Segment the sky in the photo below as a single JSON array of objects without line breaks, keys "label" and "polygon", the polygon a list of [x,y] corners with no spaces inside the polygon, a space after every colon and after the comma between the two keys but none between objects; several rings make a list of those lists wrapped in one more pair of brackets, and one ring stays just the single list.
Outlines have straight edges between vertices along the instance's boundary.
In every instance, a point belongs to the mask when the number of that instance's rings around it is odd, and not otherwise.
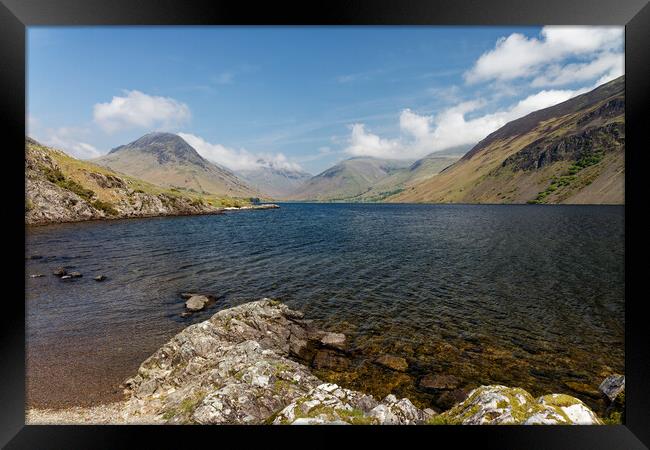
[{"label": "sky", "polygon": [[440,27],[436,26],[380,27],[141,27],[29,27],[27,39],[27,132],[31,137],[82,159],[92,159],[154,130],[178,133],[205,158],[235,171],[269,167],[303,170],[315,175],[341,160],[357,156],[412,160],[451,148],[472,145],[511,120],[583,93],[624,73],[623,27]]}]

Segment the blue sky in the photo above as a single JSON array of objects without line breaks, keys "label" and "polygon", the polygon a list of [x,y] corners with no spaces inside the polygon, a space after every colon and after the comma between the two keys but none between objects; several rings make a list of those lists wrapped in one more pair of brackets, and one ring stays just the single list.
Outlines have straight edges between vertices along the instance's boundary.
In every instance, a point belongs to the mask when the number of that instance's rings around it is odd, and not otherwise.
[{"label": "blue sky", "polygon": [[206,158],[237,171],[267,165],[289,168],[301,168],[315,174],[344,158],[366,156],[412,159],[460,145],[470,145],[514,118],[575,96],[623,73],[623,28],[541,27],[511,28],[475,27],[70,27],[28,29],[28,134],[83,159],[99,156],[152,130],[178,132]]}]

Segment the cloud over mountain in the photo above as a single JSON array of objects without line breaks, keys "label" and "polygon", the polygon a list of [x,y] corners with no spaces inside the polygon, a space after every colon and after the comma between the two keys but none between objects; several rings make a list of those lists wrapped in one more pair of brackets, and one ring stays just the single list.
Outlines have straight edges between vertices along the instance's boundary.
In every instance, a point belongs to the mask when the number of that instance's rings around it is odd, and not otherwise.
[{"label": "cloud over mountain", "polygon": [[124,91],[124,96],[114,96],[110,102],[94,104],[93,115],[94,122],[106,132],[111,133],[132,128],[155,129],[163,128],[168,129],[177,127],[190,119],[191,113],[187,105],[169,97],[152,96],[136,90]]},{"label": "cloud over mountain", "polygon": [[220,144],[211,143],[200,137],[190,133],[181,133],[177,134],[195,148],[200,155],[209,160],[235,171],[246,170],[250,170],[263,167],[298,171],[302,169],[300,165],[291,161],[283,153],[252,153],[245,149],[238,149],[230,148]]}]

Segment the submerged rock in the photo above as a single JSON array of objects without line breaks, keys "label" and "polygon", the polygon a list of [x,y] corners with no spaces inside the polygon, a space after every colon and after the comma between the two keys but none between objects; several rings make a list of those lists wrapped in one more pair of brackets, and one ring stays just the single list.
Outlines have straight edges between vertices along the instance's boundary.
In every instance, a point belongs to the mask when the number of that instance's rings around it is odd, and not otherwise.
[{"label": "submerged rock", "polygon": [[327,347],[331,347],[337,349],[344,350],[346,343],[346,338],[345,334],[341,333],[335,333],[327,332],[321,339],[321,344]]},{"label": "submerged rock", "polygon": [[619,394],[624,393],[625,387],[625,376],[618,374],[614,374],[609,376],[601,383],[599,387],[599,391],[603,393],[609,400],[613,402],[619,395]]},{"label": "submerged rock", "polygon": [[350,366],[350,362],[346,356],[331,350],[323,349],[325,350],[319,350],[314,357],[312,364],[315,369],[326,369],[336,371],[344,371]]},{"label": "submerged rock", "polygon": [[67,273],[66,269],[62,267],[59,267],[53,271],[53,275],[60,277],[62,277],[66,275]]},{"label": "submerged rock", "polygon": [[424,376],[419,383],[420,387],[427,389],[440,390],[451,390],[457,388],[461,383],[459,379],[452,375],[442,375],[438,374],[436,375],[430,374]]},{"label": "submerged rock", "polygon": [[79,272],[70,272],[69,275],[70,277],[75,278],[81,278],[83,275]]},{"label": "submerged rock", "polygon": [[374,361],[379,365],[395,371],[405,372],[408,368],[408,363],[404,358],[392,355],[385,354],[387,355],[382,355]]},{"label": "submerged rock", "polygon": [[185,305],[188,310],[193,311],[199,311],[205,308],[209,301],[208,297],[201,295],[196,295],[191,297],[186,301]]},{"label": "submerged rock", "polygon": [[99,275],[94,277],[94,280],[99,282],[103,281],[107,279],[107,277],[103,275]]}]

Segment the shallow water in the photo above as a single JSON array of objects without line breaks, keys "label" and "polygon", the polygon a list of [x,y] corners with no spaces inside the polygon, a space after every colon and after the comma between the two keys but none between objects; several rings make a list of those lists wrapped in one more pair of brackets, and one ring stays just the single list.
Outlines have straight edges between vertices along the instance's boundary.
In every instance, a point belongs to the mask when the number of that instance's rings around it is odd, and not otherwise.
[{"label": "shallow water", "polygon": [[[27,364],[28,404],[38,407],[96,403],[119,397],[119,385],[153,351],[187,325],[204,320],[219,309],[264,297],[276,298],[301,311],[325,329],[346,332],[355,351],[355,369],[344,373],[320,373],[323,377],[379,395],[391,392],[408,396],[420,404],[443,408],[450,398],[418,388],[418,379],[425,374],[451,374],[460,379],[464,390],[489,382],[523,387],[535,395],[553,392],[571,393],[598,408],[597,386],[609,372],[624,372],[624,208],[620,206],[318,204],[283,204],[280,209],[204,216],[78,223],[28,229],[26,255],[44,256],[26,261]],[[214,294],[220,299],[209,309],[186,319],[179,316],[185,307],[178,294],[183,291],[200,291]],[[391,372],[368,362],[383,352],[405,357],[410,366],[406,373]],[[77,281],[62,281],[51,274],[56,266],[73,267],[85,276]],[[107,281],[97,284],[91,277],[102,273]],[[34,272],[46,275],[41,278],[29,278]]]}]

